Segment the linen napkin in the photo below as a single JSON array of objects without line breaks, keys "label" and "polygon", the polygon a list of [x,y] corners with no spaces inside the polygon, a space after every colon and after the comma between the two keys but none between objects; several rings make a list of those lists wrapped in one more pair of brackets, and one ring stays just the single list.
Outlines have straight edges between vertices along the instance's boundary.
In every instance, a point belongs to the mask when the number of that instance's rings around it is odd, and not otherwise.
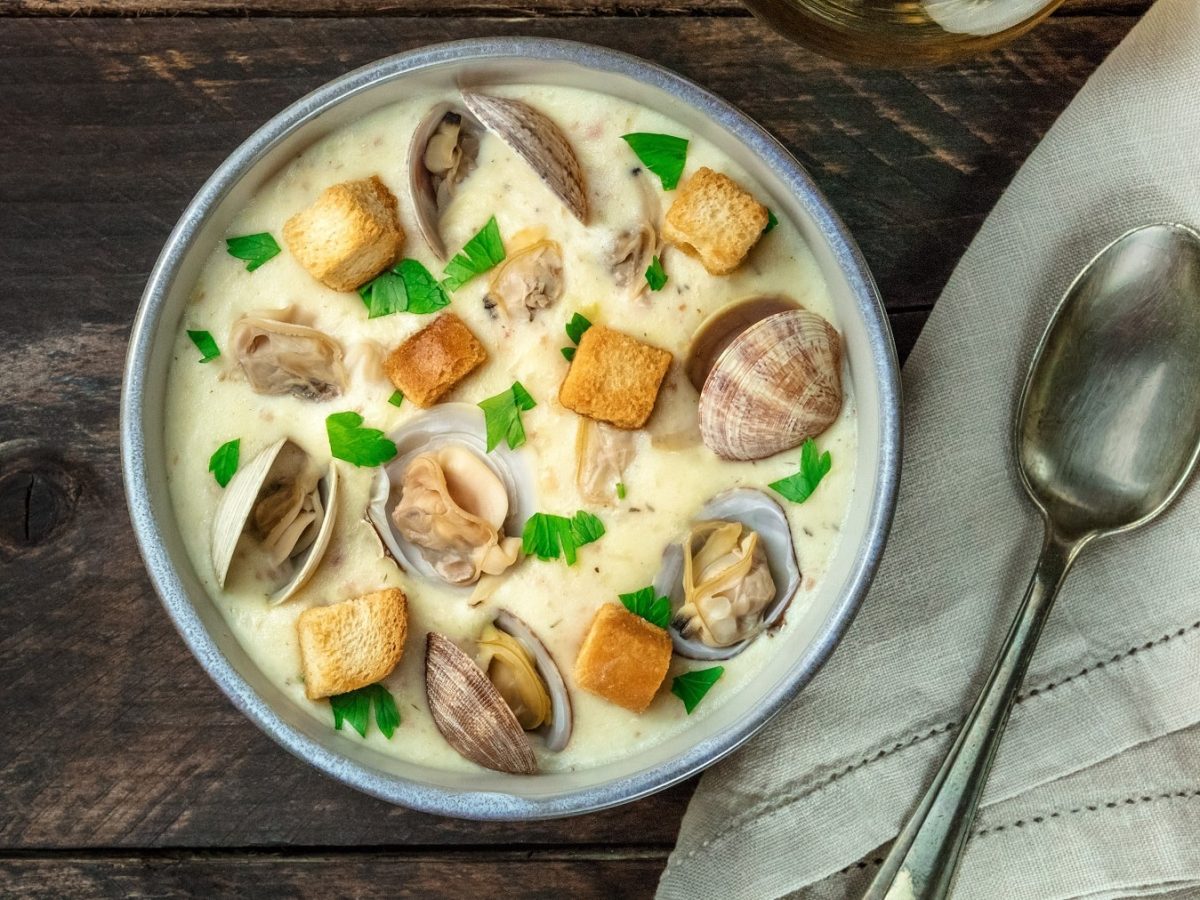
[{"label": "linen napkin", "polygon": [[[1013,410],[1032,352],[1066,286],[1094,253],[1131,227],[1165,219],[1200,224],[1200,1],[1160,0],[1088,82],[1014,179],[956,269],[904,369],[905,446],[902,484],[892,535],[874,585],[840,649],[798,699],[742,751],[705,774],[684,819],[679,839],[659,886],[659,898],[795,896],[823,900],[858,896],[932,777],[989,670],[1033,569],[1041,538],[1041,523],[1019,485],[1009,446]],[[1164,516],[1145,529],[1092,544],[1081,556],[1053,611],[1003,741],[954,897],[999,900],[1200,895],[1200,488],[1194,484]]]}]

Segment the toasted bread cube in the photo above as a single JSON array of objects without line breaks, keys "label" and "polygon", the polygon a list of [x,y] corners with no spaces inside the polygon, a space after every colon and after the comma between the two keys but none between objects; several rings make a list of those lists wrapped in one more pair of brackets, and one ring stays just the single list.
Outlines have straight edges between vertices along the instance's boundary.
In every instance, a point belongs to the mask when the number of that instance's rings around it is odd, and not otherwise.
[{"label": "toasted bread cube", "polygon": [[327,188],[312,205],[291,217],[284,225],[283,235],[291,253],[310,274],[335,291],[353,291],[379,274],[398,258],[403,247],[405,235],[398,219],[396,198],[376,175],[366,179],[341,183]]},{"label": "toasted bread cube", "polygon": [[579,687],[634,712],[641,713],[648,707],[666,676],[672,655],[672,641],[667,631],[630,612],[623,605],[610,603],[601,607],[594,618],[576,661],[575,680]]},{"label": "toasted bread cube", "polygon": [[375,683],[390,673],[400,661],[407,633],[407,598],[401,590],[392,587],[332,605],[309,608],[301,613],[297,622],[303,674],[307,698],[314,700],[348,692]]},{"label": "toasted bread cube", "polygon": [[768,223],[768,209],[726,175],[703,166],[682,186],[666,215],[662,234],[664,239],[685,253],[698,259],[711,275],[726,275],[737,268],[761,236]]},{"label": "toasted bread cube", "polygon": [[446,312],[425,328],[409,337],[385,358],[384,368],[393,385],[408,399],[424,409],[430,407],[488,358],[486,350],[466,325],[454,314]]},{"label": "toasted bread cube", "polygon": [[582,415],[610,423],[623,429],[636,429],[643,426],[653,410],[661,385],[672,359],[670,352],[643,343],[628,335],[599,325],[593,325],[583,334],[568,372],[560,388],[559,400],[562,405]]}]

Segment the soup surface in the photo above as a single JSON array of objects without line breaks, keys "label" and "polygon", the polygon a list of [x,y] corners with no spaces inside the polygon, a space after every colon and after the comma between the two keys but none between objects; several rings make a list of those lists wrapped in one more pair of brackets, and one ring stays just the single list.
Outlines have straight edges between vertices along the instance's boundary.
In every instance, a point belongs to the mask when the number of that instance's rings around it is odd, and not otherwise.
[{"label": "soup surface", "polygon": [[[638,132],[687,138],[685,180],[702,166],[724,173],[769,207],[771,199],[741,168],[705,140],[653,110],[599,93],[547,86],[508,86],[493,93],[523,100],[553,120],[566,135],[585,175],[590,217],[585,228],[527,164],[493,133],[482,133],[475,166],[443,211],[440,229],[452,256],[494,216],[510,256],[522,242],[541,237],[562,247],[563,296],[531,315],[485,306],[491,271],[452,291],[449,307],[485,347],[489,359],[454,387],[444,401],[473,405],[521,384],[537,404],[519,415],[527,440],[517,451],[531,472],[529,508],[568,517],[583,509],[603,522],[604,536],[579,548],[576,564],[527,556],[482,587],[460,588],[401,569],[385,551],[366,513],[377,468],[333,460],[340,476],[332,537],[313,578],[288,601],[273,606],[262,583],[235,562],[222,589],[211,561],[214,516],[224,492],[210,471],[211,454],[227,441],[239,440],[241,466],[279,438],[290,437],[323,468],[332,461],[327,416],[355,410],[366,425],[389,434],[440,409],[389,403],[393,390],[380,359],[438,316],[401,312],[371,319],[356,292],[330,290],[308,272],[287,248],[252,272],[223,245],[214,247],[183,316],[169,376],[166,431],[171,497],[194,569],[247,653],[293,702],[333,729],[331,703],[306,697],[296,623],[302,611],[397,586],[408,596],[408,631],[401,663],[380,682],[395,699],[402,721],[389,740],[372,722],[364,739],[345,726],[342,735],[411,762],[457,771],[475,767],[451,748],[430,717],[425,690],[425,637],[430,630],[445,635],[473,656],[475,639],[500,609],[518,616],[541,639],[562,672],[573,709],[573,734],[564,750],[552,754],[535,734],[529,738],[544,772],[586,768],[641,751],[737,699],[741,688],[777,652],[799,653],[788,636],[828,569],[855,482],[855,401],[846,376],[841,414],[816,440],[833,464],[804,503],[790,501],[767,486],[798,472],[799,447],[755,461],[726,461],[704,445],[697,424],[698,395],[682,366],[697,326],[717,310],[755,295],[781,295],[838,325],[814,257],[786,219],[766,233],[732,274],[712,276],[698,260],[667,244],[658,254],[668,281],[659,290],[618,288],[607,252],[616,235],[646,214],[646,178],[661,215],[675,196],[646,171],[621,135]],[[756,637],[742,653],[716,663],[673,655],[668,673],[646,711],[636,713],[578,687],[575,660],[598,608],[654,582],[667,544],[679,541],[709,499],[739,485],[760,489],[785,511],[803,578],[781,625]],[[576,480],[576,438],[582,417],[559,403],[559,390],[570,365],[561,350],[573,344],[563,329],[575,313],[673,354],[652,414],[643,427],[630,432],[635,453],[602,503],[585,499]],[[424,95],[382,109],[312,145],[271,179],[232,223],[228,237],[269,232],[283,245],[283,224],[333,184],[377,176],[398,199],[398,216],[406,236],[402,253],[439,277],[445,266],[421,237],[408,187],[409,141],[434,103],[458,98]],[[335,339],[344,349],[348,385],[339,395],[324,401],[255,393],[229,347],[230,330],[241,316],[290,307],[302,310],[305,322]],[[724,672],[690,714],[671,689],[676,675],[719,665]],[[222,354],[203,365],[188,330],[211,332]]]}]

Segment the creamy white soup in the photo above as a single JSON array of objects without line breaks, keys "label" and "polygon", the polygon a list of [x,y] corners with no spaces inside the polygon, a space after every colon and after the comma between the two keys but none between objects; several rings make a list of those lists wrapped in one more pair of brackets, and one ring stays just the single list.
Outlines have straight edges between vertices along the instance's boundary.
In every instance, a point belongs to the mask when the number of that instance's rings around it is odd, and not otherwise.
[{"label": "creamy white soup", "polygon": [[[430,712],[426,689],[426,635],[434,631],[477,660],[477,638],[502,610],[519,619],[551,655],[569,695],[571,734],[564,748],[554,753],[536,730],[526,735],[540,771],[574,771],[637,753],[739,699],[740,689],[778,652],[799,653],[788,634],[826,575],[855,482],[856,406],[848,377],[841,377],[842,403],[830,425],[811,437],[831,466],[808,498],[798,503],[768,485],[800,473],[801,441],[756,460],[724,460],[706,444],[698,423],[699,394],[684,368],[694,336],[709,316],[752,297],[776,297],[839,325],[811,251],[785,217],[760,236],[731,274],[711,275],[701,260],[662,240],[663,219],[690,178],[703,167],[725,175],[767,208],[773,200],[743,169],[703,138],[655,111],[597,92],[544,86],[505,86],[490,93],[526,102],[562,129],[583,173],[588,223],[584,225],[521,155],[492,130],[478,126],[475,163],[441,205],[436,225],[452,257],[494,216],[509,259],[535,240],[555,242],[561,255],[561,294],[515,310],[489,300],[500,265],[445,293],[450,305],[426,315],[403,311],[371,318],[357,291],[327,288],[304,267],[284,239],[284,225],[333,185],[376,176],[394,197],[404,237],[400,258],[416,260],[438,279],[447,267],[423,238],[409,186],[410,140],[430,109],[442,101],[462,109],[461,97],[416,95],[346,126],[308,148],[269,181],[230,225],[228,238],[269,232],[283,250],[252,271],[223,244],[214,247],[190,297],[175,344],[167,394],[166,437],[171,497],[194,569],[250,658],[297,705],[333,730],[332,701],[307,697],[298,631],[300,614],[387,588],[400,588],[407,599],[407,631],[399,664],[378,681],[394,700],[402,720],[389,739],[371,716],[364,738],[343,723],[341,736],[414,763],[458,771],[477,767],[449,744]],[[517,551],[515,563],[463,587],[399,564],[386,550],[367,512],[380,467],[333,458],[326,418],[353,410],[363,425],[392,436],[447,409],[475,417],[481,441],[486,418],[477,404],[511,389],[518,382],[537,405],[518,413],[525,441],[512,452],[529,471],[513,509],[570,517],[582,510],[602,522],[603,536],[578,546],[575,564]],[[577,658],[600,607],[655,583],[667,548],[683,540],[708,502],[733,488],[753,488],[765,509],[783,510],[801,576],[785,612],[766,623],[750,618],[740,626],[749,643],[729,658],[694,659],[675,651],[647,709],[638,713],[576,683]],[[213,562],[214,519],[225,492],[209,469],[214,450],[237,439],[239,471],[284,436],[296,443],[320,472],[335,466],[339,481],[328,544],[306,583],[279,604],[258,568],[245,563],[248,537],[241,538],[222,587]],[[649,418],[637,429],[597,426],[558,400],[570,367],[562,349],[575,347],[565,328],[575,314],[672,355]],[[242,317],[287,309],[301,323],[328,335],[344,354],[345,386],[324,398],[256,392],[235,352],[230,332]],[[403,342],[449,312],[458,317],[486,351],[487,358],[426,410],[407,398],[399,404],[383,361]],[[627,444],[627,459],[609,480],[584,491],[577,478],[577,435],[582,423]],[[681,187],[668,191],[621,136],[632,133],[674,136],[688,140]],[[666,283],[653,291],[640,270],[624,285],[613,268],[618,239],[648,220]],[[672,688],[678,676],[720,666],[722,672],[690,713]],[[189,331],[210,333],[221,354],[205,364]],[[523,522],[505,527],[503,537],[521,539]],[[776,398],[783,404],[807,402],[801,396]],[[744,415],[731,400],[728,416]]]}]

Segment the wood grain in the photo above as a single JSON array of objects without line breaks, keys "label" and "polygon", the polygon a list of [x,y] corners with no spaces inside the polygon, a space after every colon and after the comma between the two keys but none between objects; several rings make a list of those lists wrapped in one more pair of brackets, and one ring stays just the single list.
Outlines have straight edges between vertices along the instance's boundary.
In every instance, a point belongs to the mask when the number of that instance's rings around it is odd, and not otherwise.
[{"label": "wood grain", "polygon": [[[14,16],[0,26],[0,381],[0,698],[7,734],[0,749],[0,895],[49,896],[133,893],[301,893],[343,883],[363,893],[417,886],[429,896],[485,889],[499,877],[575,895],[636,893],[654,880],[692,789],[687,784],[632,806],[565,822],[486,826],[429,817],[387,806],[321,777],[259,734],[223,699],[173,633],[144,575],[126,519],[119,475],[117,409],[125,341],[145,277],[180,210],[216,164],[268,116],[329,78],[377,57],[434,41],[479,35],[531,34],[588,40],[656,59],[726,96],[777,133],[813,174],[858,238],[883,290],[902,353],[908,350],[952,267],[1013,173],[1089,73],[1132,25],[1132,16],[1061,16],[1001,53],[943,70],[899,73],[847,68],[793,47],[749,17],[720,15],[623,18],[561,15],[523,19],[474,17],[62,19]],[[563,859],[494,855],[495,847],[553,848]],[[171,856],[175,848],[223,848],[242,854]],[[616,860],[585,856],[615,843],[631,854]],[[256,855],[252,850],[322,847],[299,855]],[[433,854],[434,847],[463,846],[461,857]],[[371,855],[335,855],[334,848],[367,848]]]}]

